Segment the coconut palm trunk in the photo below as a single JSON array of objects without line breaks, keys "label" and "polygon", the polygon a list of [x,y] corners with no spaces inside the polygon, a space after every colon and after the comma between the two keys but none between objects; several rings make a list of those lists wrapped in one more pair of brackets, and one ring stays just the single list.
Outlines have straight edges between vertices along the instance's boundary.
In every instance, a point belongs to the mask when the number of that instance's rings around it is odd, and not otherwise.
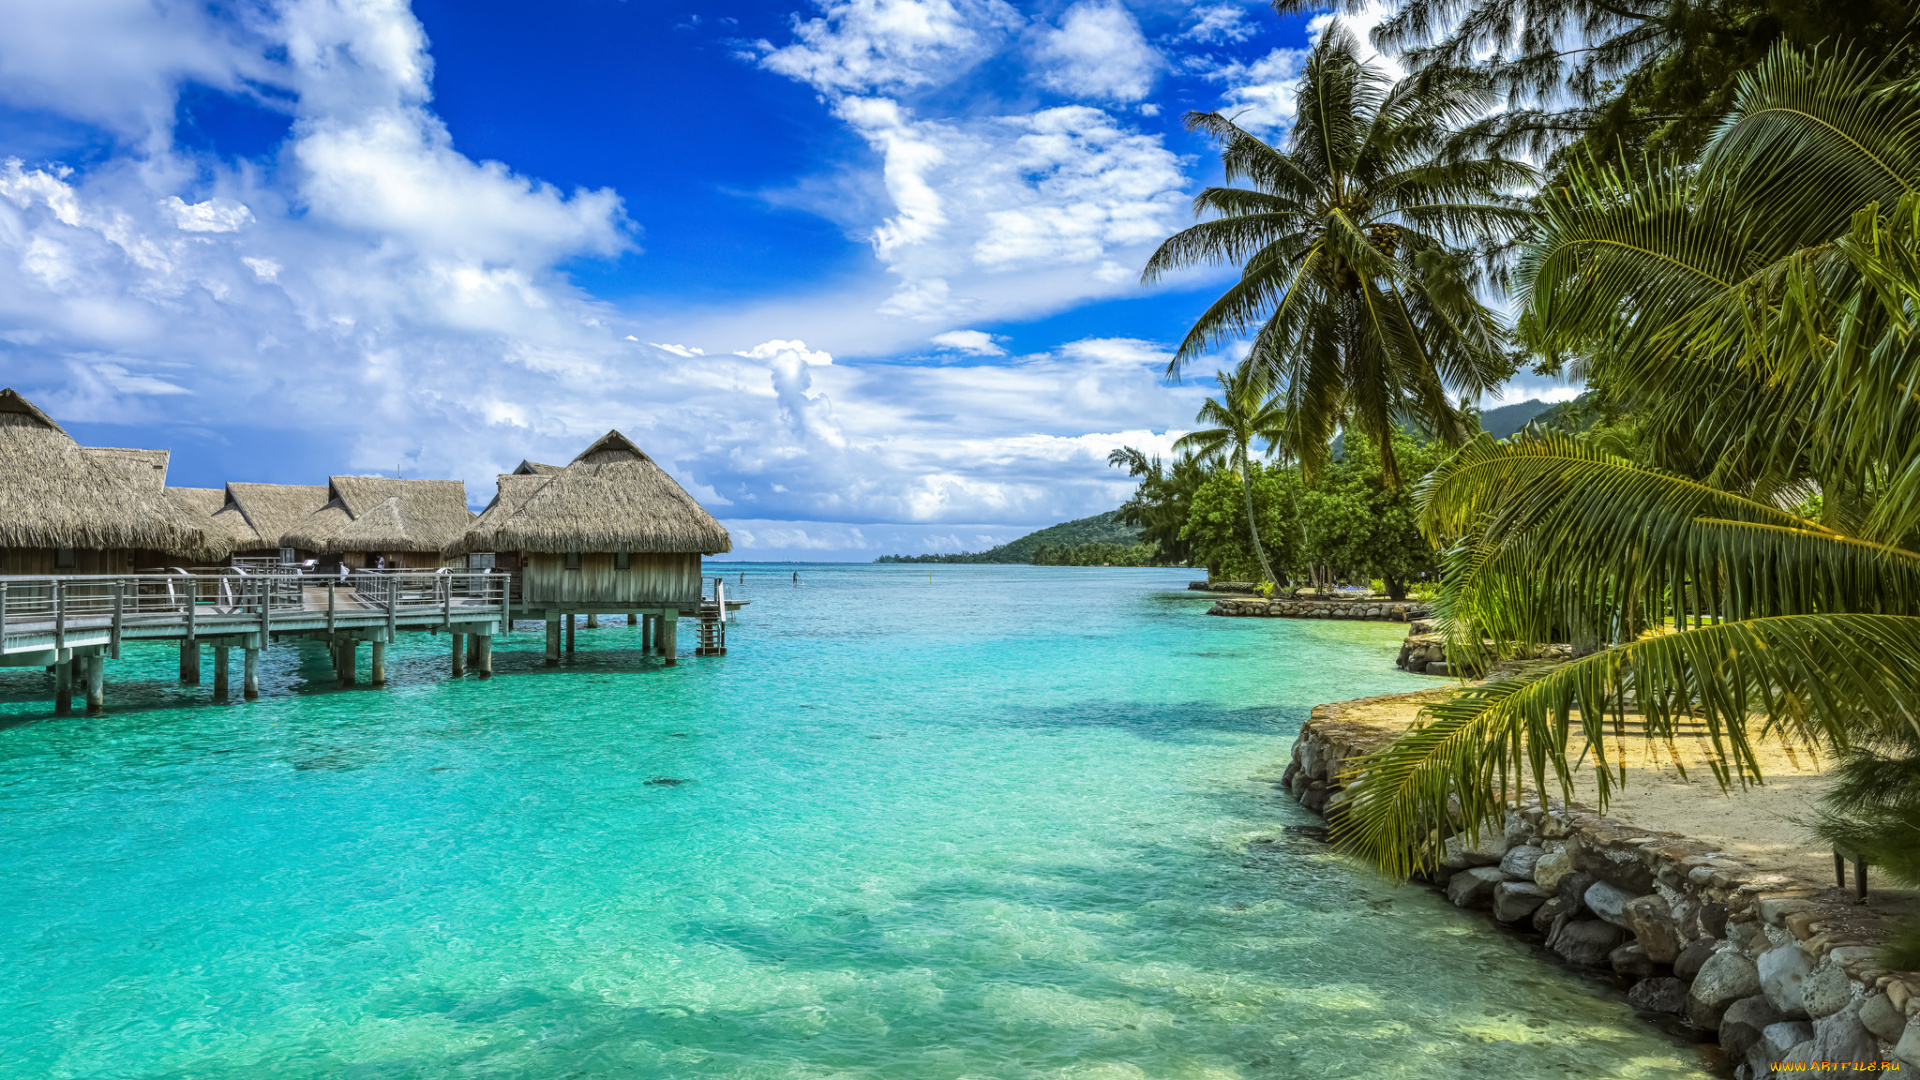
[{"label": "coconut palm trunk", "polygon": [[1242,459],[1241,477],[1252,546],[1264,576],[1264,580],[1277,586],[1279,582],[1272,569],[1259,535],[1251,483],[1250,466]]}]

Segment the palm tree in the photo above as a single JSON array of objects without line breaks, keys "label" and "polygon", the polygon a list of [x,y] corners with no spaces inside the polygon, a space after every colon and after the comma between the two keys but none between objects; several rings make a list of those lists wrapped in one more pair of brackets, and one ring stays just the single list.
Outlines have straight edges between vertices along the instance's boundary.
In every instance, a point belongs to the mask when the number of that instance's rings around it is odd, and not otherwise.
[{"label": "palm tree", "polygon": [[1704,723],[1722,785],[1760,779],[1753,741],[1769,733],[1815,742],[1844,755],[1868,746],[1912,746],[1920,727],[1920,425],[1911,389],[1920,378],[1920,88],[1855,61],[1779,50],[1741,82],[1734,109],[1697,165],[1628,171],[1584,165],[1546,199],[1538,236],[1519,268],[1523,334],[1534,347],[1573,354],[1612,390],[1637,398],[1656,433],[1650,463],[1624,459],[1595,443],[1553,436],[1474,442],[1427,478],[1420,492],[1428,535],[1450,545],[1440,610],[1450,653],[1469,667],[1574,633],[1598,638],[1599,651],[1548,672],[1498,679],[1429,709],[1422,726],[1356,767],[1341,838],[1387,871],[1404,875],[1430,864],[1439,832],[1478,829],[1525,783],[1570,794],[1573,761],[1591,755],[1603,804],[1611,787],[1605,733],[1630,710],[1643,714],[1649,738],[1673,738],[1682,723]]},{"label": "palm tree", "polygon": [[1287,412],[1252,365],[1244,362],[1234,373],[1216,372],[1216,381],[1221,391],[1218,397],[1207,399],[1196,416],[1196,422],[1215,425],[1190,432],[1175,442],[1174,448],[1198,458],[1217,459],[1240,475],[1252,544],[1266,581],[1278,584],[1259,535],[1252,491],[1252,466],[1255,442],[1265,441],[1270,449],[1284,439],[1288,426]]},{"label": "palm tree", "polygon": [[1455,137],[1455,129],[1494,104],[1483,85],[1453,74],[1395,82],[1363,61],[1352,37],[1336,23],[1324,33],[1305,63],[1291,139],[1283,152],[1216,112],[1187,114],[1186,125],[1219,141],[1226,180],[1246,187],[1210,187],[1195,198],[1195,216],[1214,216],[1165,240],[1142,272],[1148,283],[1195,264],[1239,264],[1242,277],[1199,317],[1170,362],[1169,374],[1232,339],[1254,334],[1249,362],[1276,388],[1293,420],[1287,448],[1311,476],[1325,462],[1332,437],[1341,424],[1353,424],[1379,446],[1390,485],[1401,484],[1391,445],[1395,425],[1410,421],[1453,446],[1468,433],[1448,391],[1475,397],[1501,384],[1513,368],[1502,350],[1503,326],[1479,295],[1498,283],[1494,249],[1516,236],[1530,218],[1511,192],[1535,177],[1529,165],[1494,155],[1475,155]]}]

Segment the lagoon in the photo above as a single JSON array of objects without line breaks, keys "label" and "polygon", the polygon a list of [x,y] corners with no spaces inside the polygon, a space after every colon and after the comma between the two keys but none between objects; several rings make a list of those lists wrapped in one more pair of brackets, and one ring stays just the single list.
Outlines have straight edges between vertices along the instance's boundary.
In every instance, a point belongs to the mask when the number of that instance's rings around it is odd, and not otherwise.
[{"label": "lagoon", "polygon": [[1636,1020],[1615,993],[1585,983],[1423,888],[1390,888],[1293,831],[1315,821],[1273,786],[1312,704],[1432,684],[1391,668],[1399,624],[1209,618],[1185,571],[1007,566],[808,566],[728,564],[753,600],[729,634],[730,655],[661,666],[623,626],[579,631],[577,661],[549,670],[532,623],[499,644],[492,681],[446,679],[445,638],[402,637],[385,688],[335,689],[321,647],[279,644],[264,656],[261,702],[213,706],[209,687],[179,687],[168,647],[138,646],[109,668],[109,717],[51,719],[44,673],[0,669],[0,1076],[153,1078],[961,1077],[1234,1078],[1701,1077],[1693,1051]]}]

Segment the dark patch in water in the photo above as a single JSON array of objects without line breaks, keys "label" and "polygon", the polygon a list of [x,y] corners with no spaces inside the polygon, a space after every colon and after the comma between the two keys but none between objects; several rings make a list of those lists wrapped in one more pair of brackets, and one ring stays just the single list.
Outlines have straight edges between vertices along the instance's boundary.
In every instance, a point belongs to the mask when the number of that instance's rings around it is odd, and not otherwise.
[{"label": "dark patch in water", "polygon": [[468,999],[448,1010],[446,1014],[449,1019],[462,1022],[470,1022],[490,1020],[524,1009],[547,1003],[551,998],[530,989],[521,987],[512,988],[484,997]]},{"label": "dark patch in water", "polygon": [[687,782],[685,779],[666,776],[653,776],[644,781],[645,786],[661,786],[670,787],[679,786]]},{"label": "dark patch in water", "polygon": [[687,737],[687,733],[681,732],[672,732],[668,733],[670,737],[680,738]]},{"label": "dark patch in water", "polygon": [[1286,825],[1283,830],[1286,835],[1292,838],[1312,840],[1323,843],[1328,843],[1330,839],[1328,827],[1319,825]]}]

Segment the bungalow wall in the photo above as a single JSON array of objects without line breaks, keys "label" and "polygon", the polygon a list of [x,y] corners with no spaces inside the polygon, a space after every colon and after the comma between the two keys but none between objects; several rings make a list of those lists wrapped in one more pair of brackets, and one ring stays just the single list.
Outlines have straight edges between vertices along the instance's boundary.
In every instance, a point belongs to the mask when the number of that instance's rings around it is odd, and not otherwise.
[{"label": "bungalow wall", "polygon": [[614,553],[581,553],[578,569],[565,569],[567,555],[527,553],[522,576],[522,601],[530,606],[581,604],[613,607],[697,604],[701,591],[700,554],[678,554],[636,553],[629,556],[629,569],[618,570]]},{"label": "bungalow wall", "polygon": [[31,576],[68,575],[124,574],[140,570],[168,566],[180,560],[152,551],[73,549],[73,566],[57,567],[56,548],[0,548],[0,575],[26,575]]}]

